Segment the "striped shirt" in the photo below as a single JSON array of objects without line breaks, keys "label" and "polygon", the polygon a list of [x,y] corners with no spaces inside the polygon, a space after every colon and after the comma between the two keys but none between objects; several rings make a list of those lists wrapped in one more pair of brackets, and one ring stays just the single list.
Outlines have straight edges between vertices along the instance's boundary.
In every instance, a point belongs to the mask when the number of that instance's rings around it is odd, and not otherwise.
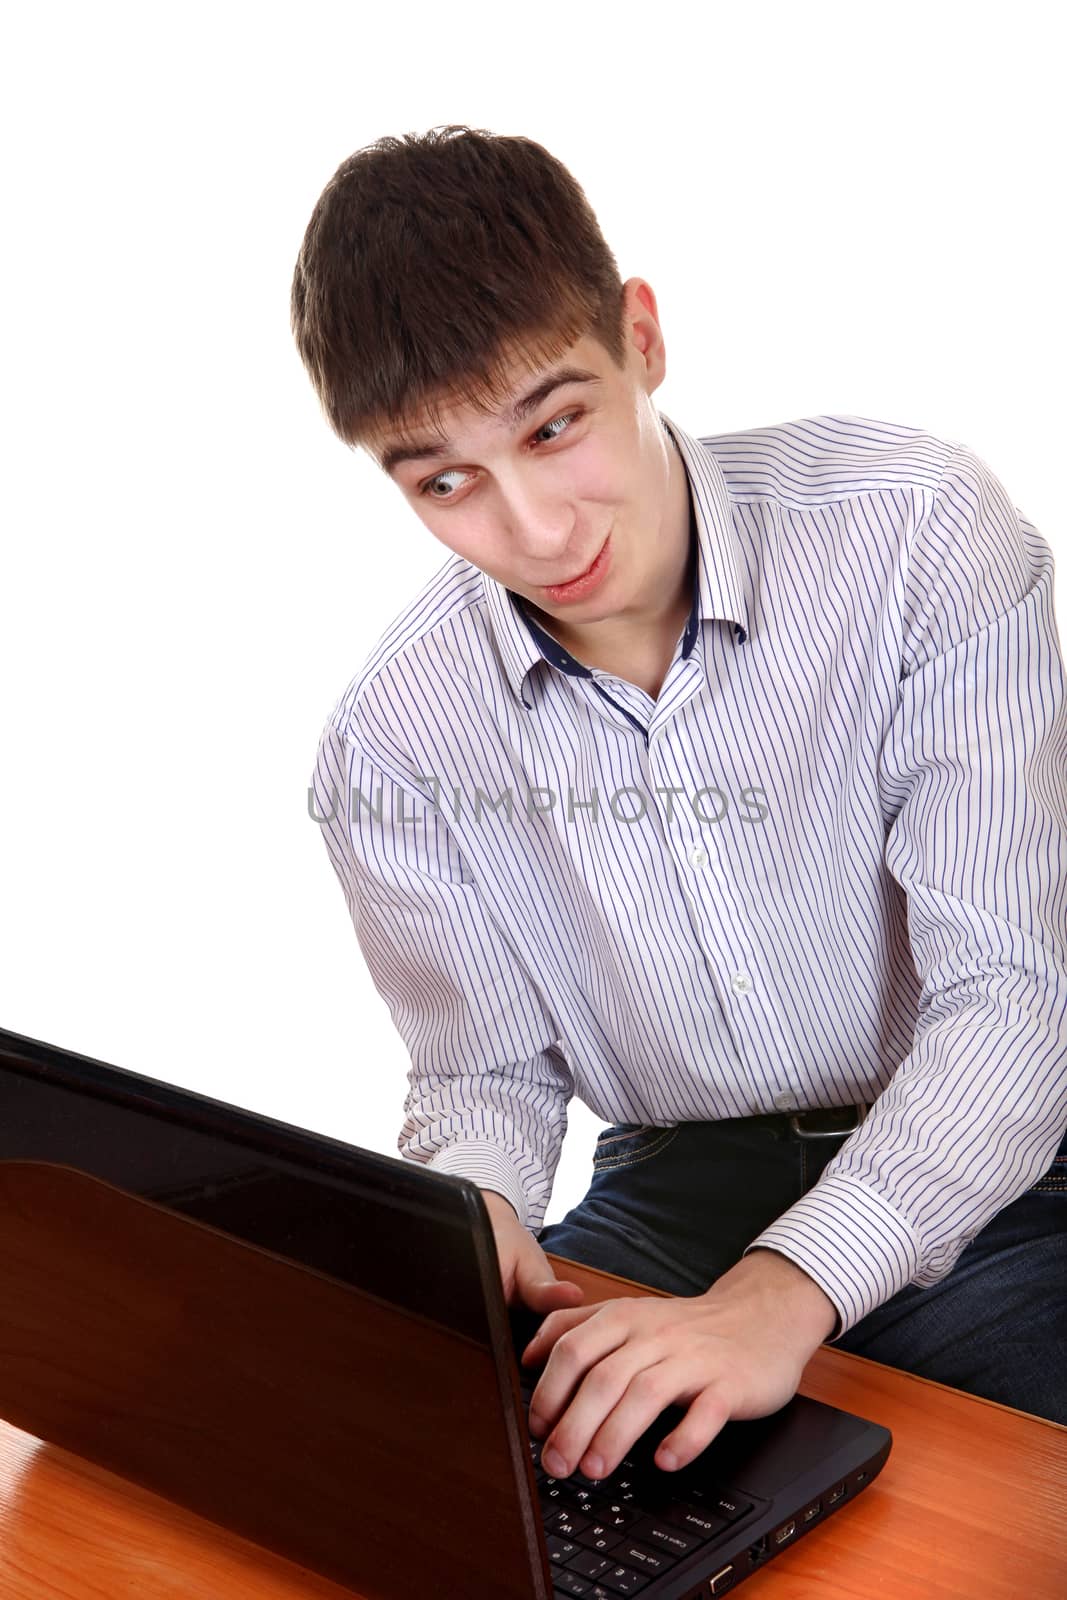
[{"label": "striped shirt", "polygon": [[534,624],[520,597],[453,554],[388,628],[335,706],[321,735],[309,795],[372,978],[411,1057],[399,1153],[506,1195],[530,1231],[542,1227],[574,1093],[603,1122],[663,1125],[863,1102],[872,1108],[811,1189],[749,1244],[783,1252],[818,1283],[839,1311],[835,1339],[909,1283],[928,1287],[947,1275],[968,1242],[1049,1167],[1067,1121],[1067,680],[1054,612],[1054,561],[1049,545],[971,448],[915,428],[851,415],[824,415],[723,435],[695,438],[659,412],[684,461],[690,491],[692,611],[657,699],[624,678],[580,664]]}]

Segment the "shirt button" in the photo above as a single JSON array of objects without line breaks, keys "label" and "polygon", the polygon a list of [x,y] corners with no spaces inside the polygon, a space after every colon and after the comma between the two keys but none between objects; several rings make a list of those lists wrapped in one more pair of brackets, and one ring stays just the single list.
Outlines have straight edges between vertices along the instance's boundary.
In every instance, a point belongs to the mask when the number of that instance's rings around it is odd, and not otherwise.
[{"label": "shirt button", "polygon": [[696,867],[701,867],[707,864],[708,858],[706,850],[702,846],[698,845],[692,848],[689,855],[689,860],[692,865]]},{"label": "shirt button", "polygon": [[777,1095],[775,1098],[774,1103],[777,1109],[784,1112],[795,1111],[797,1103],[794,1096],[788,1092]]},{"label": "shirt button", "polygon": [[739,995],[748,993],[752,988],[752,981],[746,973],[741,972],[735,974],[731,981],[731,987],[734,993]]}]

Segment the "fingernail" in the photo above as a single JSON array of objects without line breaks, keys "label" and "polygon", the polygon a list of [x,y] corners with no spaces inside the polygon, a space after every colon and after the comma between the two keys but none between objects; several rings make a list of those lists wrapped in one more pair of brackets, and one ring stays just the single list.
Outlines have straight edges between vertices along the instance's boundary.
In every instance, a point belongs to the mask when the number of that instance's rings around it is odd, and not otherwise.
[{"label": "fingernail", "polygon": [[567,1468],[565,1460],[555,1449],[549,1449],[542,1454],[542,1464],[553,1477],[562,1477],[567,1475]]},{"label": "fingernail", "polygon": [[655,1458],[657,1463],[661,1469],[670,1471],[677,1467],[677,1456],[671,1450],[661,1450]]},{"label": "fingernail", "polygon": [[538,1437],[544,1432],[545,1426],[545,1419],[538,1413],[531,1411],[528,1415],[528,1424],[530,1432]]}]

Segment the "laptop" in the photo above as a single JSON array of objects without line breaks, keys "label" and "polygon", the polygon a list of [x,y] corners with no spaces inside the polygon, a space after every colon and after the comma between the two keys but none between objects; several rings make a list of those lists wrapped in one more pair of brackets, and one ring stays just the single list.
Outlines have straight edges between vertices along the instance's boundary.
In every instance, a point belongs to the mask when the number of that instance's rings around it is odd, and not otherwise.
[{"label": "laptop", "polygon": [[555,1480],[543,1470],[525,1415],[538,1372],[521,1366],[521,1353],[543,1316],[504,1301],[492,1228],[480,1189],[467,1179],[362,1148],[4,1029],[0,1036],[0,1416],[46,1442],[72,1451],[372,1600],[408,1600],[431,1591],[442,1600],[690,1599],[726,1593],[851,1503],[880,1473],[892,1444],[887,1428],[798,1394],[772,1417],[729,1423],[693,1463],[673,1474],[656,1469],[651,1455],[685,1408],[668,1406],[609,1478]]}]

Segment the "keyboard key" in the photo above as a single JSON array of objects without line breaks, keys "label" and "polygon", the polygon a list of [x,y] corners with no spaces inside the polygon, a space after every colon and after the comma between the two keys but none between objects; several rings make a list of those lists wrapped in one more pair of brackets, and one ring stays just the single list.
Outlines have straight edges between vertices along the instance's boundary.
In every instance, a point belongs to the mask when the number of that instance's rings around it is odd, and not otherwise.
[{"label": "keyboard key", "polygon": [[553,1592],[555,1597],[570,1597],[574,1596],[585,1597],[591,1597],[593,1593],[593,1586],[591,1582],[577,1574],[564,1570],[553,1574]]},{"label": "keyboard key", "polygon": [[575,1572],[589,1579],[600,1579],[603,1573],[610,1570],[618,1562],[605,1556],[600,1555],[590,1550],[585,1550],[576,1555],[566,1563],[566,1571]]},{"label": "keyboard key", "polygon": [[578,1484],[571,1492],[570,1502],[571,1508],[586,1514],[590,1514],[595,1506],[604,1496],[597,1491]]},{"label": "keyboard key", "polygon": [[546,1478],[538,1483],[538,1492],[543,1514],[562,1509],[578,1514],[585,1514],[591,1503],[588,1498],[580,1498],[566,1480],[559,1480],[552,1478]]},{"label": "keyboard key", "polygon": [[[671,1523],[666,1518],[647,1517],[636,1523],[630,1531],[629,1537],[649,1547],[657,1549],[676,1559],[680,1559],[700,1547],[707,1540],[694,1532],[683,1532],[681,1528]],[[624,1557],[620,1548],[619,1559]]]},{"label": "keyboard key", "polygon": [[546,1541],[550,1562],[561,1567],[567,1565],[572,1557],[581,1553],[578,1545],[548,1532],[546,1536]]},{"label": "keyboard key", "polygon": [[[600,1588],[610,1595],[636,1595],[651,1582],[652,1578],[622,1564],[606,1571],[598,1581]],[[599,1592],[594,1587],[593,1594]]]},{"label": "keyboard key", "polygon": [[626,1531],[639,1519],[642,1513],[629,1505],[617,1500],[600,1503],[595,1508],[600,1521],[615,1529]]},{"label": "keyboard key", "polygon": [[590,1519],[572,1512],[566,1508],[552,1510],[544,1519],[545,1529],[567,1540],[574,1540],[590,1526]]},{"label": "keyboard key", "polygon": [[[605,1587],[601,1581],[581,1579],[579,1575],[578,1581],[588,1583],[588,1588],[583,1592],[588,1600],[616,1600],[616,1596],[622,1591],[616,1588]],[[642,1589],[648,1581],[638,1575],[632,1576]],[[565,1575],[561,1572],[554,1572],[553,1577],[556,1584]],[[637,1593],[640,1589],[631,1589],[624,1592]]]},{"label": "keyboard key", "polygon": [[702,1506],[682,1502],[664,1508],[659,1514],[668,1521],[705,1542],[716,1537],[729,1527],[729,1521]]},{"label": "keyboard key", "polygon": [[753,1508],[753,1503],[734,1495],[716,1492],[710,1496],[701,1496],[701,1503],[710,1510],[732,1523],[749,1514]]},{"label": "keyboard key", "polygon": [[631,1567],[634,1571],[652,1576],[657,1576],[666,1571],[674,1564],[673,1558],[663,1552],[658,1552],[639,1544],[632,1539],[623,1542],[614,1554],[614,1560],[622,1565]]},{"label": "keyboard key", "polygon": [[623,1541],[624,1536],[618,1530],[609,1528],[606,1524],[595,1522],[577,1536],[577,1541],[582,1547],[593,1551],[606,1553],[614,1551]]}]

